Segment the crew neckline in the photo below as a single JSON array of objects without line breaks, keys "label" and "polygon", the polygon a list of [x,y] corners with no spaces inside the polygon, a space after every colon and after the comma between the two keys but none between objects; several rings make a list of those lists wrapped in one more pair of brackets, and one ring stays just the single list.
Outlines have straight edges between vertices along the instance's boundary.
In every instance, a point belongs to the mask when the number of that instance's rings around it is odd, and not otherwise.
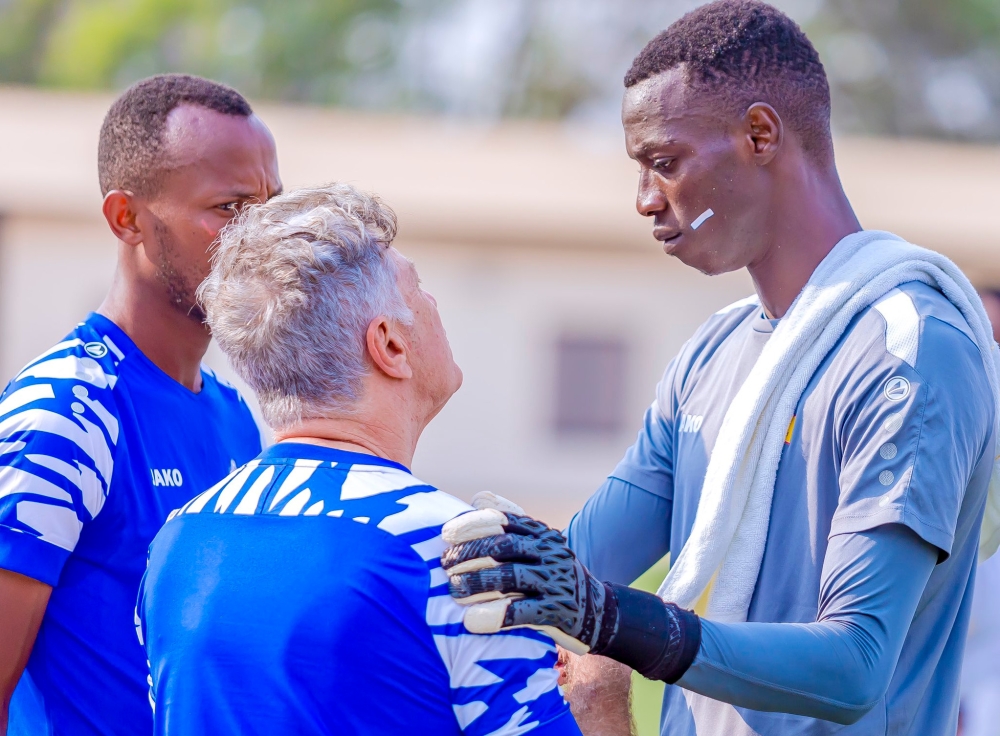
[{"label": "crew neckline", "polygon": [[363,464],[394,468],[412,475],[411,470],[404,465],[391,460],[367,453],[356,452],[310,443],[289,441],[274,443],[261,454],[261,462],[279,462],[283,460],[312,459],[320,459],[338,463],[353,465]]}]

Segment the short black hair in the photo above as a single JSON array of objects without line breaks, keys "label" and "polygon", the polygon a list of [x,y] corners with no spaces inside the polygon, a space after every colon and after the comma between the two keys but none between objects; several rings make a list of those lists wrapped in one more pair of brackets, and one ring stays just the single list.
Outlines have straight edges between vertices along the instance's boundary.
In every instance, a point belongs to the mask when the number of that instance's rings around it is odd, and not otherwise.
[{"label": "short black hair", "polygon": [[225,85],[195,76],[179,74],[163,74],[141,80],[124,91],[113,103],[104,119],[100,133],[98,153],[98,171],[102,195],[117,188],[143,194],[155,194],[163,164],[163,135],[169,114],[180,105],[192,104],[227,115],[247,117],[253,114],[251,106],[239,92]]},{"label": "short black hair", "polygon": [[826,159],[832,152],[830,128],[830,90],[825,71],[815,48],[800,27],[780,10],[757,0],[718,0],[689,12],[651,40],[635,58],[624,79],[626,89],[655,75],[682,66],[690,84],[705,87],[718,94],[733,111],[741,116],[754,102],[765,102],[774,107],[787,126],[799,136],[806,151],[818,159]]}]

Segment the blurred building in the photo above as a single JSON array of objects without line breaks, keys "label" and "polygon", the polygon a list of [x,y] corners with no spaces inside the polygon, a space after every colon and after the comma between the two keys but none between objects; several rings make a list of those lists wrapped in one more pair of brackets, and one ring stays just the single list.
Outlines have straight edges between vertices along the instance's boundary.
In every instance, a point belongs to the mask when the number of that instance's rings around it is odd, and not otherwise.
[{"label": "blurred building", "polygon": [[[536,515],[561,524],[603,480],[632,440],[662,370],[686,338],[713,311],[752,292],[744,272],[709,279],[664,256],[650,234],[650,224],[634,212],[636,167],[625,155],[620,138],[555,123],[512,122],[489,125],[434,119],[376,117],[328,110],[261,105],[257,111],[275,133],[285,188],[342,179],[379,193],[399,213],[398,249],[415,260],[427,289],[437,297],[457,359],[465,371],[465,386],[428,430],[414,466],[423,478],[465,498],[484,488],[512,497]],[[47,93],[11,88],[0,90],[0,370],[5,381],[27,361],[52,344],[101,301],[113,271],[116,245],[102,218],[96,172],[96,139],[109,96]],[[845,185],[866,227],[887,229],[953,257],[979,285],[1000,285],[1000,218],[995,217],[995,193],[1000,190],[1000,149],[936,143],[840,139],[836,150]],[[223,357],[213,350],[208,361],[226,373]]]}]

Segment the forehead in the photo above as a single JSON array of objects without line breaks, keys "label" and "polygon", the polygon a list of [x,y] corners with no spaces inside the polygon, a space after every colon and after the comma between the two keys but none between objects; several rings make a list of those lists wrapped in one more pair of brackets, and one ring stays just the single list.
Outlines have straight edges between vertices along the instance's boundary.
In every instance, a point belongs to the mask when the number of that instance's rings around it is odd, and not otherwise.
[{"label": "forehead", "polygon": [[718,97],[701,85],[690,84],[686,71],[681,66],[653,76],[627,89],[623,98],[622,119],[629,149],[639,155],[647,147],[667,140],[692,141],[726,128],[731,121],[731,116]]},{"label": "forehead", "polygon": [[256,191],[260,189],[262,176],[267,179],[272,186],[278,180],[276,147],[269,130],[254,114],[248,117],[228,115],[194,105],[181,105],[173,110],[168,117],[163,136],[165,164],[168,175],[177,174],[213,188],[223,186]]}]

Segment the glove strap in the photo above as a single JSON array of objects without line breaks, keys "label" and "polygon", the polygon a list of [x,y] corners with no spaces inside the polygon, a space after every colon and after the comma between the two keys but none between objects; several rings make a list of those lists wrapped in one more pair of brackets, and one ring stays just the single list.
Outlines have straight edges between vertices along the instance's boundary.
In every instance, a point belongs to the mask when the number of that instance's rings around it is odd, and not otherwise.
[{"label": "glove strap", "polygon": [[[687,671],[697,655],[701,640],[701,626],[699,617],[691,611],[686,611],[651,594],[613,583],[604,583],[606,591],[605,614],[600,638],[592,653],[607,656],[631,667],[648,679],[664,681],[672,685]],[[615,624],[612,635],[605,637],[605,629],[612,620]],[[616,608],[615,615],[609,615],[611,606]]]}]

